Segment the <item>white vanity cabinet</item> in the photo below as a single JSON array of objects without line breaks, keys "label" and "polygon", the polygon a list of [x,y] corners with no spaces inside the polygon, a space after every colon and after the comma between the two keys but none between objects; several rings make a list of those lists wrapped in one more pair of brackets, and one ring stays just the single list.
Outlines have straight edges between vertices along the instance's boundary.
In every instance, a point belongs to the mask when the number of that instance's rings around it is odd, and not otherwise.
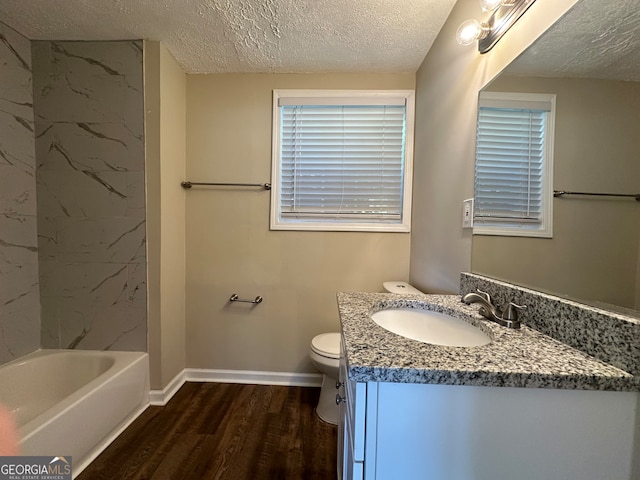
[{"label": "white vanity cabinet", "polygon": [[465,386],[378,382],[355,382],[348,379],[346,360],[342,354],[339,395],[345,398],[340,407],[338,477],[342,480],[410,480],[414,479],[479,480],[513,479],[524,480],[556,479],[579,480],[628,480],[632,478],[635,419],[638,392],[625,392]]}]

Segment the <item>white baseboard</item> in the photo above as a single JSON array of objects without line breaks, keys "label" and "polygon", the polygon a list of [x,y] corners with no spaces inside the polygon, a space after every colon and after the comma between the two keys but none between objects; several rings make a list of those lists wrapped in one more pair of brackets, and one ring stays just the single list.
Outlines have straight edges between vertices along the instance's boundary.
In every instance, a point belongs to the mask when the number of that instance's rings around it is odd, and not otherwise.
[{"label": "white baseboard", "polygon": [[280,372],[214,369],[204,369],[186,368],[181,372],[162,390],[150,390],[149,395],[149,404],[156,406],[164,406],[186,381],[195,382],[229,383],[269,385],[312,387],[320,387],[322,383],[322,373],[300,373]]},{"label": "white baseboard", "polygon": [[320,387],[322,383],[322,374],[318,373],[301,373],[279,372],[236,370],[206,369],[200,369],[188,368],[184,370],[185,381],[200,382],[233,383],[246,384],[273,385],[312,387]]},{"label": "white baseboard", "polygon": [[175,376],[163,390],[150,390],[149,395],[149,401],[150,405],[159,406],[165,406],[168,402],[175,394],[185,382],[185,370],[183,370]]}]

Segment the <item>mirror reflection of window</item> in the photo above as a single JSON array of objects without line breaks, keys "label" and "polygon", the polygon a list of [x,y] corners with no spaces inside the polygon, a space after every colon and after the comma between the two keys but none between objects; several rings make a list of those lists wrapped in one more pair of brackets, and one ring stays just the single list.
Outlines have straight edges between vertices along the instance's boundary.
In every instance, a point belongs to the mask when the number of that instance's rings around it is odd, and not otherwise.
[{"label": "mirror reflection of window", "polygon": [[475,173],[474,234],[513,236],[552,237],[552,205],[553,145],[555,110],[555,95],[522,93],[481,92],[478,112]]}]

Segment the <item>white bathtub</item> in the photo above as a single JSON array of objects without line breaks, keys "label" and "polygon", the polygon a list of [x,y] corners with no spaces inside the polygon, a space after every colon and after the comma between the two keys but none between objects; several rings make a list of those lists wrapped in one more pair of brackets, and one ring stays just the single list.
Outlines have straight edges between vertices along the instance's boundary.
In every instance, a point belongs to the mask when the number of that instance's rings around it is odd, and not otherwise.
[{"label": "white bathtub", "polygon": [[115,352],[60,350],[40,350],[0,367],[0,403],[12,411],[21,436],[20,455],[72,456],[74,476],[81,472],[119,433],[148,406],[149,382],[148,354],[138,352]]}]

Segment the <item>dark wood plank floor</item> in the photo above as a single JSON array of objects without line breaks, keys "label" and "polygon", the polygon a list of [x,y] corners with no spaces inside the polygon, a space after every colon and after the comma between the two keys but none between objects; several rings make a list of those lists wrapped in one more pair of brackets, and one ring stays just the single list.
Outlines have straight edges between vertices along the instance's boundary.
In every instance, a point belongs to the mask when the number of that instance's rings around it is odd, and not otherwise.
[{"label": "dark wood plank floor", "polygon": [[127,480],[131,479],[170,480],[210,479],[223,480],[277,480],[281,479],[330,480],[336,479],[337,428],[320,421],[313,411],[319,394],[319,388],[203,383],[186,383],[165,407],[150,407],[128,428],[90,465],[78,476],[78,480]]}]

